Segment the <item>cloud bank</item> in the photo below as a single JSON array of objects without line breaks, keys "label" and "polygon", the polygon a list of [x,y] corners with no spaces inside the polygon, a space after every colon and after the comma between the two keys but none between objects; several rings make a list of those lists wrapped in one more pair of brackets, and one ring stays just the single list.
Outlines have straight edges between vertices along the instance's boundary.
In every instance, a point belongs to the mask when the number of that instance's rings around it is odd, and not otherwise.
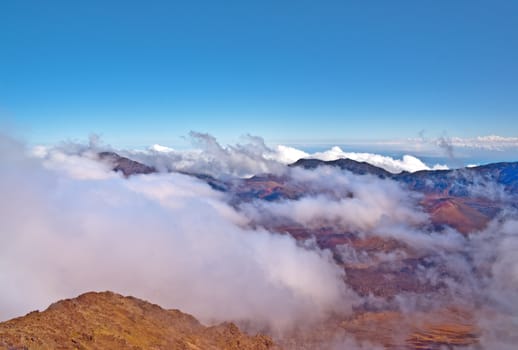
[{"label": "cloud bank", "polygon": [[248,177],[258,174],[265,173],[282,174],[285,170],[285,165],[293,163],[302,158],[313,158],[327,161],[345,158],[374,165],[393,173],[399,173],[403,171],[413,172],[423,170],[447,169],[447,166],[438,164],[429,166],[419,159],[410,155],[405,155],[399,159],[372,153],[345,152],[338,145],[322,152],[308,153],[296,148],[283,145],[278,145],[273,148],[267,146],[261,137],[247,135],[244,144],[222,146],[213,136],[205,133],[191,132],[190,136],[195,147],[193,150],[177,150],[156,144],[146,150],[136,151],[123,151],[122,154],[163,171],[177,171],[208,174],[218,177],[223,175],[228,176]]},{"label": "cloud bank", "polygon": [[[342,283],[343,271],[335,265],[329,252],[300,246],[290,236],[273,234],[263,229],[247,229],[248,219],[227,204],[221,194],[195,178],[180,174],[161,174],[132,177],[128,180],[106,171],[106,176],[98,176],[104,169],[102,164],[93,167],[87,155],[64,156],[53,151],[45,159],[27,157],[24,147],[3,136],[0,140],[0,157],[3,169],[0,175],[0,209],[3,214],[0,223],[0,282],[3,287],[0,300],[0,316],[2,320],[44,307],[56,300],[76,295],[89,290],[113,290],[151,300],[167,307],[179,308],[209,322],[228,320],[253,321],[256,326],[282,330],[294,325],[295,320],[312,322],[332,311],[341,310],[347,314],[355,295]],[[79,172],[70,172],[75,166]]]},{"label": "cloud bank", "polygon": [[[97,157],[97,152],[105,149],[97,141],[87,145],[63,144],[57,147],[33,149],[31,155],[22,145],[5,136],[0,138],[0,158],[3,169],[0,173],[0,209],[4,216],[0,224],[0,282],[3,287],[0,300],[0,319],[5,319],[90,290],[111,290],[144,298],[168,307],[180,308],[207,322],[233,320],[257,329],[267,329],[278,334],[302,324],[316,325],[330,316],[348,317],[353,309],[394,310],[406,314],[444,309],[452,305],[473,310],[481,331],[481,343],[484,348],[505,349],[515,342],[518,293],[518,261],[515,253],[518,248],[518,215],[512,206],[503,211],[481,232],[465,237],[451,228],[439,229],[430,224],[430,218],[419,205],[423,195],[411,192],[392,180],[356,175],[335,168],[323,167],[312,170],[286,167],[303,151],[282,147],[272,150],[259,138],[250,137],[246,144],[223,147],[209,134],[193,134],[199,150],[181,152],[156,146],[144,152],[128,151],[127,155],[160,169],[212,174],[235,182],[240,177],[271,171],[289,186],[304,190],[301,197],[274,201],[256,200],[236,203],[230,194],[214,191],[205,182],[178,172],[123,178]],[[367,273],[371,267],[382,272],[377,276],[388,284],[400,274],[407,274],[427,290],[400,289],[389,298],[354,293],[346,271],[356,267]],[[359,240],[394,246],[386,251],[343,242],[332,251],[319,247],[318,233],[308,240],[295,241],[283,228],[292,225],[314,232],[321,228]],[[512,203],[499,186],[481,186],[477,181],[476,194],[492,200]],[[327,348],[362,347],[346,334],[327,343]],[[320,157],[333,157],[343,151],[336,149]]]}]

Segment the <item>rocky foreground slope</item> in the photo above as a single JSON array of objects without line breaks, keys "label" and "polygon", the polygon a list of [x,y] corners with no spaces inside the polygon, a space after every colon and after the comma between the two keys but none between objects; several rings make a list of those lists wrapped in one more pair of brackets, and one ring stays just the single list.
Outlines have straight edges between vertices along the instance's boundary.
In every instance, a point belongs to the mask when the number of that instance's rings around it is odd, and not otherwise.
[{"label": "rocky foreground slope", "polygon": [[124,349],[168,349],[197,350],[236,349],[263,350],[276,348],[270,338],[262,335],[250,336],[244,334],[233,323],[225,323],[211,327],[204,326],[193,317],[178,310],[166,310],[158,306],[136,298],[123,296],[110,292],[95,293],[90,292],[73,299],[63,300],[51,305],[48,309],[42,312],[34,311],[23,317],[0,323],[0,349],[18,350],[27,349]]},{"label": "rocky foreground slope", "polygon": [[469,312],[453,307],[428,313],[402,315],[397,312],[362,312],[343,320],[333,319],[279,339],[280,346],[276,345],[269,336],[261,335],[250,336],[242,332],[232,322],[210,327],[204,326],[192,316],[177,310],[166,310],[157,305],[132,297],[127,297],[111,292],[90,292],[73,299],[64,300],[53,304],[43,312],[34,311],[26,315],[0,324],[0,349],[12,350],[45,349],[152,349],[211,350],[224,349],[229,350],[334,349],[438,349],[476,345],[479,332]]}]

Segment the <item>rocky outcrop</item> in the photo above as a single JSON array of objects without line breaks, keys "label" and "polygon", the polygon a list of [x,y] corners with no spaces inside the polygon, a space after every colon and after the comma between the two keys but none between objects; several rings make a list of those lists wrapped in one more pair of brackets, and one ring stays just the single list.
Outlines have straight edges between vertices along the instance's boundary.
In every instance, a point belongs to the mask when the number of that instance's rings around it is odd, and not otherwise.
[{"label": "rocky outcrop", "polygon": [[243,349],[256,350],[277,349],[270,338],[263,335],[250,336],[243,333],[232,322],[209,327],[204,326],[192,316],[177,310],[166,310],[158,306],[133,297],[126,297],[110,292],[95,293],[90,292],[73,299],[63,300],[51,305],[48,309],[42,312],[32,312],[23,317],[0,323],[0,349],[130,349],[134,350],[145,349],[180,349],[184,350],[227,349],[232,350]]}]

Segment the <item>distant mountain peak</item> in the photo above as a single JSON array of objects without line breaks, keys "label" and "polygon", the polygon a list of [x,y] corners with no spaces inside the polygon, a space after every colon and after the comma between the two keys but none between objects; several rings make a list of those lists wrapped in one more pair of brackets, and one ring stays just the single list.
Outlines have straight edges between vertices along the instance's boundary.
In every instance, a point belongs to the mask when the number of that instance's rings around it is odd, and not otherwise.
[{"label": "distant mountain peak", "polygon": [[158,171],[154,168],[122,156],[114,152],[108,151],[98,153],[98,155],[101,160],[109,162],[112,166],[112,170],[122,172],[125,177],[138,174],[148,174],[157,172]]},{"label": "distant mountain peak", "polygon": [[300,159],[294,163],[289,166],[294,167],[301,167],[307,169],[313,169],[325,165],[339,167],[340,169],[347,170],[355,174],[360,175],[364,175],[369,174],[377,176],[382,178],[391,177],[393,174],[381,168],[366,162],[361,162],[357,161],[347,158],[342,158],[330,161],[326,161],[317,159]]}]

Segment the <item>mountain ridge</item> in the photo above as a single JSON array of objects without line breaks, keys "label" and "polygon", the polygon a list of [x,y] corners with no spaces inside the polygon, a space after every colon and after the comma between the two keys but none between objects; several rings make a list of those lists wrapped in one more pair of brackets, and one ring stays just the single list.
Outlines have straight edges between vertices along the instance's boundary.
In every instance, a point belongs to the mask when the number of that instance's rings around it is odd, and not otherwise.
[{"label": "mountain ridge", "polygon": [[[405,184],[412,190],[431,193],[440,191],[450,187],[447,194],[466,196],[464,186],[475,184],[476,180],[491,180],[504,186],[506,190],[514,194],[518,194],[518,162],[503,162],[491,163],[477,166],[454,169],[421,170],[414,172],[403,171],[399,173],[392,173],[382,168],[366,162],[361,162],[346,158],[327,161],[311,158],[302,158],[287,166],[293,168],[298,167],[306,169],[314,169],[321,166],[328,166],[337,167],[357,175],[373,175],[383,179],[391,179]],[[159,172],[156,168],[120,155],[112,151],[98,152],[99,160],[110,163],[113,171],[119,171],[126,177],[141,174],[149,174]],[[193,176],[208,183],[213,188],[220,191],[228,191],[228,184],[207,174],[188,172],[179,172],[186,175]],[[270,176],[270,174],[258,174],[249,179],[259,179]],[[434,182],[434,187],[429,187],[430,180]]]},{"label": "mountain ridge", "polygon": [[245,335],[234,323],[224,323],[214,326],[204,326],[192,316],[177,310],[166,310],[157,305],[134,297],[129,297],[107,291],[84,293],[75,298],[62,300],[51,304],[44,312],[34,311],[26,315],[0,323],[0,349],[18,350],[35,349],[128,349],[137,350],[141,349],[216,350],[220,349],[239,350],[256,350],[277,349],[270,337],[258,334],[254,336]]},{"label": "mountain ridge", "polygon": [[[445,182],[451,182],[455,179],[458,183],[465,184],[473,184],[475,176],[479,175],[503,185],[513,193],[518,193],[518,162],[505,162],[491,163],[474,167],[467,167],[455,169],[423,170],[412,172],[405,171],[395,174],[389,172],[381,168],[365,162],[360,162],[344,158],[331,161],[326,161],[315,159],[301,159],[289,165],[291,167],[301,167],[305,169],[314,169],[320,166],[331,166],[338,167],[343,170],[347,170],[358,175],[364,175],[368,174],[377,176],[381,178],[386,178],[405,183],[413,190],[426,191],[426,185],[423,178],[427,179],[431,179],[437,182],[439,186],[445,186]],[[434,189],[437,190],[437,184]]]}]

